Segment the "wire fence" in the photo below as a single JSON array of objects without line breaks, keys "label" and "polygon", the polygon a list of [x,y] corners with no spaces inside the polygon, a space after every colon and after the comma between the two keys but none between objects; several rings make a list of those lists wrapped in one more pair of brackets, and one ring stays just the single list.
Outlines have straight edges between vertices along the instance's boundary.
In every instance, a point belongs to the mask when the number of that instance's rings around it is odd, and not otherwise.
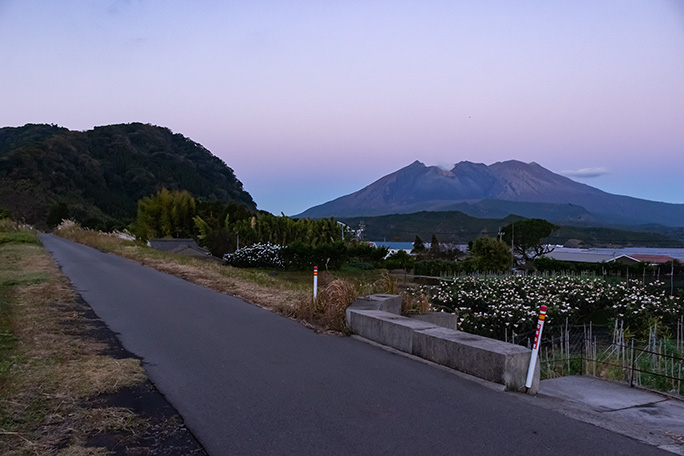
[{"label": "wire fence", "polygon": [[446,273],[439,275],[421,275],[395,270],[392,274],[400,286],[407,287],[417,285],[436,285],[445,280],[452,280],[458,277],[495,278],[505,278],[513,275],[551,278],[560,277],[579,277],[594,278],[601,277],[610,283],[627,282],[634,279],[639,280],[645,285],[658,283],[668,295],[676,296],[684,290],[684,273],[665,273],[661,274],[659,270],[650,273],[636,274],[618,270],[605,273],[568,271],[526,273],[522,271],[516,271],[505,273]]},{"label": "wire fence", "polygon": [[589,324],[578,326],[567,325],[545,328],[539,354],[542,379],[580,374],[627,382],[632,386],[640,386],[680,395],[684,395],[684,319],[677,324],[675,334],[664,328],[658,328],[656,323],[650,330],[648,341],[637,341],[623,325],[616,323],[614,327]]},{"label": "wire fence", "polygon": [[[617,322],[612,326],[588,324],[580,325],[546,325],[543,332],[539,354],[542,379],[580,374],[627,382],[632,386],[640,386],[684,396],[684,320],[681,316],[675,327],[659,327],[655,323],[649,330],[648,340],[638,340],[623,323]],[[646,274],[639,275],[627,273],[623,276],[619,273],[610,275],[578,273],[539,273],[543,277],[573,276],[602,276],[608,280],[642,279],[644,284],[660,280],[667,294],[675,295],[684,288],[684,276],[676,274],[664,277],[657,274],[650,276]],[[414,275],[404,273],[397,282],[401,288],[408,288],[416,284],[434,285],[454,277]],[[519,334],[506,330],[504,341],[530,347],[534,339],[534,332]],[[504,276],[497,274],[468,274],[472,276],[492,278]]]}]

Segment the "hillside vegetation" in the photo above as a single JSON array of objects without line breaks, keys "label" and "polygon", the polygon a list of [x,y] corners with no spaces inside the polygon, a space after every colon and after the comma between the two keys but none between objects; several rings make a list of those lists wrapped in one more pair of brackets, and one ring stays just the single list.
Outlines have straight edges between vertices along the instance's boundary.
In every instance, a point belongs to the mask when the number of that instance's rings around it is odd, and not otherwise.
[{"label": "hillside vegetation", "polygon": [[97,127],[83,133],[52,125],[28,124],[22,127],[0,127],[0,207],[10,211],[16,219],[41,227],[57,225],[61,219],[72,218],[89,227],[107,229],[128,224],[135,218],[138,200],[166,188],[170,190],[186,190],[199,200],[237,202],[253,212],[257,206],[229,167],[201,145],[180,134],[175,134],[167,128],[138,123]]},{"label": "hillside vegetation", "polygon": [[[398,214],[374,217],[358,217],[338,219],[353,228],[364,227],[364,235],[367,239],[412,242],[416,236],[426,240],[435,234],[440,242],[450,242],[458,244],[465,244],[483,235],[495,237],[504,226],[524,218],[512,215],[502,219],[475,218],[458,211],[432,212],[425,211],[409,214]],[[545,241],[552,244],[563,244],[572,239],[581,241],[583,246],[600,247],[610,245],[654,247],[681,247],[684,243],[680,237],[681,233],[671,230],[666,235],[655,232],[646,232],[606,228],[567,226],[562,226]]]}]

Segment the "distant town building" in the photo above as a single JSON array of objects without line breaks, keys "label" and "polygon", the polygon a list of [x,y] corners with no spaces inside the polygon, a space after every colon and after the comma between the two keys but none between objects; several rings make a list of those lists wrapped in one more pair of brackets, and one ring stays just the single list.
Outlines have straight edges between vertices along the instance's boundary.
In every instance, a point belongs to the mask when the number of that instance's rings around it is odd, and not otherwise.
[{"label": "distant town building", "polygon": [[597,252],[590,250],[569,251],[557,249],[545,255],[545,257],[561,261],[572,262],[590,263],[615,262],[627,265],[641,263],[652,265],[659,265],[677,260],[675,258],[665,255],[641,254],[624,254]]},{"label": "distant town building", "polygon": [[675,261],[675,258],[665,255],[637,254],[632,254],[628,255],[622,255],[616,258],[615,261],[622,264],[626,264],[645,263],[651,265],[660,265],[674,261]]}]

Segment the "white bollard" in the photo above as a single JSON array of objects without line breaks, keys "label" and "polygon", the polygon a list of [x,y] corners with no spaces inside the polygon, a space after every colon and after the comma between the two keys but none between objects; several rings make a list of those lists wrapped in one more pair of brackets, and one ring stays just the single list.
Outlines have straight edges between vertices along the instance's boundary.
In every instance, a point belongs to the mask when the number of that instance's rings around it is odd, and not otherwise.
[{"label": "white bollard", "polygon": [[318,273],[318,269],[316,265],[314,268],[313,287],[313,298],[314,302],[316,301],[317,297],[317,291]]},{"label": "white bollard", "polygon": [[539,344],[543,328],[547,310],[547,305],[542,305],[540,309],[540,313],[537,326],[530,362],[528,373],[526,381],[526,388],[531,389],[538,356]]}]

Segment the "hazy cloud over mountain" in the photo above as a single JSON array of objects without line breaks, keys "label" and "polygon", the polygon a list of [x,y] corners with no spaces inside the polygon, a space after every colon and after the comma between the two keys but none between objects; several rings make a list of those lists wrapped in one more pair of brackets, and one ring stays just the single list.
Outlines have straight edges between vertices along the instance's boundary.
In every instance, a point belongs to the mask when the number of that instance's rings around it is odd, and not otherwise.
[{"label": "hazy cloud over mountain", "polygon": [[412,160],[441,165],[467,160],[488,163],[513,159],[544,164],[552,172],[607,166],[611,173],[567,174],[577,178],[591,177],[591,184],[608,192],[684,204],[681,171],[684,167],[684,89],[684,0],[470,1],[402,1],[336,2],[292,0],[268,1],[66,0],[0,0],[0,87],[7,88],[1,95],[0,127],[36,123],[55,124],[83,132],[96,126],[136,122],[162,125],[194,139],[229,164],[263,210],[292,214],[350,192]]},{"label": "hazy cloud over mountain", "polygon": [[583,178],[592,178],[601,176],[609,174],[609,170],[604,167],[597,167],[593,168],[584,168],[576,170],[567,170],[560,173],[565,176]]}]

